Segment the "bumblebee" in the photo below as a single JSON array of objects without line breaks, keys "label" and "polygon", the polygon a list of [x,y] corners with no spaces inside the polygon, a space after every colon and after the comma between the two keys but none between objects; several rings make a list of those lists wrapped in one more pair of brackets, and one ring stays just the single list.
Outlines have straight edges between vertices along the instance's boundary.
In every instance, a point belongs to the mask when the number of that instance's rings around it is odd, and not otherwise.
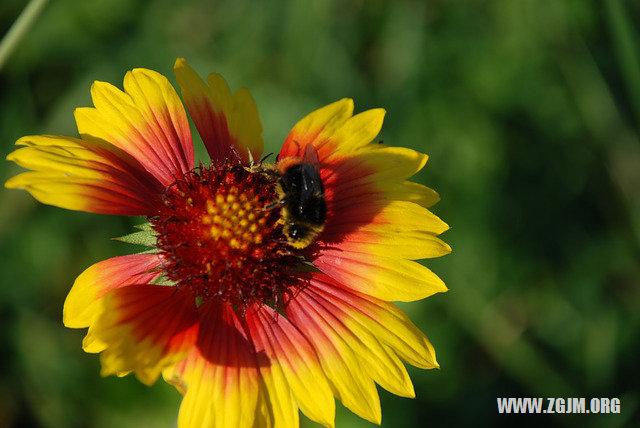
[{"label": "bumblebee", "polygon": [[305,153],[303,158],[295,158],[291,157],[278,160],[271,170],[272,174],[277,176],[277,189],[279,200],[265,208],[269,209],[281,205],[281,221],[283,225],[283,232],[291,246],[298,249],[304,248],[311,244],[324,228],[327,210],[324,192],[324,186],[318,169],[319,161],[314,147],[310,144],[305,147]]}]

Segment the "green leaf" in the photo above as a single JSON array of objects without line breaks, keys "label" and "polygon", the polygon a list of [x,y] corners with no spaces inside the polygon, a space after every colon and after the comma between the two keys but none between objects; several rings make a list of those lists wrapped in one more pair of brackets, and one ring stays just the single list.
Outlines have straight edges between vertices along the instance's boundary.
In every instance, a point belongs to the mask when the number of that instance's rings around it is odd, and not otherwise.
[{"label": "green leaf", "polygon": [[123,242],[137,245],[141,245],[151,247],[155,247],[157,239],[156,238],[155,231],[149,226],[141,225],[136,227],[143,230],[136,232],[120,237],[114,238],[112,239],[117,240]]},{"label": "green leaf", "polygon": [[157,277],[153,280],[152,279],[151,284],[161,285],[168,286],[175,286],[176,282],[173,281],[167,277],[165,273],[163,273]]},{"label": "green leaf", "polygon": [[302,262],[290,268],[292,271],[296,272],[300,272],[304,273],[309,272],[320,272],[320,270],[311,263],[306,261],[302,261]]},{"label": "green leaf", "polygon": [[157,248],[152,248],[141,252],[135,253],[138,254],[159,254],[160,252],[161,251]]},{"label": "green leaf", "polygon": [[144,223],[139,225],[135,225],[134,228],[144,231],[153,231],[152,225],[150,223],[146,222]]}]

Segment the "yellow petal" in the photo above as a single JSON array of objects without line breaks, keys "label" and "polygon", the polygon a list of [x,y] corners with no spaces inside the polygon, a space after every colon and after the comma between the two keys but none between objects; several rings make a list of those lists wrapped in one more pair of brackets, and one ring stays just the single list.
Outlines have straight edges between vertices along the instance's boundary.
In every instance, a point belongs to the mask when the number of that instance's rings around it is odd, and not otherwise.
[{"label": "yellow petal", "polygon": [[195,298],[186,287],[179,290],[171,287],[147,284],[137,284],[113,290],[106,295],[104,301],[104,309],[92,327],[92,335],[98,343],[105,347],[100,356],[102,367],[101,374],[105,376],[115,374],[120,376],[133,371],[140,381],[148,385],[153,384],[164,368],[183,358],[194,345],[197,332]]},{"label": "yellow petal", "polygon": [[336,144],[336,153],[344,153],[353,152],[369,144],[379,133],[382,127],[385,114],[385,109],[376,108],[360,113],[348,119],[334,134],[331,139]]},{"label": "yellow petal", "polygon": [[398,200],[404,200],[415,203],[426,208],[428,208],[436,204],[440,199],[439,194],[434,190],[421,184],[408,181],[405,181],[399,184],[392,183],[392,184],[388,186],[383,183],[379,186],[388,197]]},{"label": "yellow petal", "polygon": [[165,186],[174,182],[176,178],[193,168],[193,151],[190,130],[184,109],[175,91],[165,77],[153,71],[144,69],[135,69],[126,74],[124,81],[125,93],[109,83],[97,81],[90,87],[95,108],[78,108],[75,112],[77,126],[82,138],[88,141],[102,140],[108,142],[131,155]]},{"label": "yellow petal", "polygon": [[385,147],[371,146],[347,155],[337,155],[332,159],[321,160],[322,167],[326,168],[333,173],[326,182],[328,187],[334,179],[337,185],[346,185],[345,181],[356,180],[360,183],[378,183],[383,184],[390,180],[394,182],[401,182],[410,177],[422,169],[428,160],[428,156],[411,149],[400,147]]},{"label": "yellow petal", "polygon": [[[320,237],[320,245],[331,247],[339,244],[341,251],[359,253],[367,254],[395,258],[404,258],[412,260],[442,256],[451,252],[450,246],[436,236],[448,229],[448,225],[425,208],[415,203],[406,201],[394,201],[386,202],[374,196],[372,202],[367,203],[361,200],[354,205],[338,204],[329,210],[325,229]],[[320,259],[324,253],[319,253]]]},{"label": "yellow petal", "polygon": [[233,427],[242,428],[252,428],[258,410],[258,395],[260,389],[256,358],[244,328],[230,305],[207,302],[200,307],[202,319],[197,344],[185,360],[163,373],[166,380],[175,385],[186,394],[180,408],[178,420],[178,428],[198,428],[202,427],[223,428]]},{"label": "yellow petal", "polygon": [[266,413],[262,417],[264,426],[299,427],[299,416],[298,409],[282,369],[278,363],[272,363],[260,367],[261,382],[264,389],[263,396]]},{"label": "yellow petal", "polygon": [[159,273],[153,270],[158,267],[161,262],[156,254],[136,254],[111,258],[95,264],[84,271],[76,280],[64,303],[63,316],[64,325],[70,328],[82,328],[89,327],[102,311],[103,305],[102,299],[106,293],[114,289],[132,284],[148,283],[154,279]]},{"label": "yellow petal", "polygon": [[374,205],[347,208],[343,207],[334,214],[329,214],[325,230],[320,237],[321,242],[328,246],[338,243],[342,252],[351,252],[414,260],[425,258],[439,257],[451,253],[451,247],[436,236],[448,229],[448,225],[426,209],[412,202],[402,201],[391,201],[391,202]]},{"label": "yellow petal", "polygon": [[[341,250],[351,252],[401,258],[412,260],[438,257],[451,253],[451,247],[445,242],[429,233],[413,230],[408,228],[398,233],[396,228],[377,225],[367,225],[359,228],[354,232],[341,237]],[[326,237],[328,243],[332,238]]]},{"label": "yellow petal", "polygon": [[192,169],[194,165],[191,132],[184,107],[177,93],[167,78],[152,70],[137,68],[125,74],[123,87],[141,113],[144,121],[151,125],[150,130],[156,141],[162,148],[168,161],[170,161],[175,171],[186,172]]},{"label": "yellow petal", "polygon": [[236,153],[247,163],[250,158],[259,159],[263,151],[262,126],[260,122],[256,105],[247,89],[241,88],[233,96],[224,78],[218,74],[213,73],[208,76],[208,85],[204,82],[182,57],[175,62],[174,70],[187,108],[201,136],[211,158],[215,164],[223,164],[231,154],[230,150]]},{"label": "yellow petal", "polygon": [[[267,400],[271,404],[269,408],[276,426],[297,426],[297,405],[301,408],[307,417],[327,427],[333,427],[334,423],[335,404],[332,392],[313,348],[304,336],[284,317],[266,306],[247,314],[247,320],[253,342],[258,355],[264,355],[264,361],[257,359],[261,375],[264,380]],[[290,411],[295,410],[295,417]]]},{"label": "yellow petal", "polygon": [[415,395],[411,381],[403,365],[395,354],[372,333],[372,321],[360,316],[358,309],[312,285],[307,289],[309,297],[311,297],[316,305],[321,306],[326,312],[323,317],[328,318],[330,313],[333,318],[332,323],[333,328],[345,328],[351,333],[342,335],[359,357],[366,370],[377,383],[387,390],[397,395],[411,398]]},{"label": "yellow petal", "polygon": [[[331,314],[358,337],[365,345],[368,350],[373,338],[392,351],[410,364],[422,368],[435,368],[439,367],[436,361],[434,349],[432,345],[426,337],[408,318],[396,305],[352,290],[324,274],[316,273],[309,275],[311,279],[308,294],[312,296],[315,305],[323,308]],[[376,358],[384,360],[384,356],[376,355]],[[392,362],[385,362],[389,367],[393,367]],[[376,348],[375,353],[381,354],[380,350]]]},{"label": "yellow petal", "polygon": [[289,320],[303,332],[316,351],[318,358],[335,394],[346,407],[361,417],[379,425],[381,418],[381,411],[379,399],[376,388],[371,375],[362,364],[362,360],[357,354],[358,348],[354,349],[353,343],[359,340],[340,323],[324,308],[320,305],[307,293],[305,289],[301,289],[288,303],[285,310]]},{"label": "yellow petal", "polygon": [[387,257],[369,254],[350,252],[339,250],[325,250],[312,262],[316,267],[336,280],[354,290],[387,301],[402,301],[406,302],[418,300],[440,292],[448,291],[444,282],[429,269],[416,262],[393,257]]},{"label": "yellow petal", "polygon": [[280,158],[289,157],[302,157],[305,145],[310,144],[317,148],[322,159],[324,153],[330,153],[334,151],[335,145],[331,138],[348,120],[352,116],[353,110],[353,100],[345,98],[316,110],[305,117],[298,122],[291,131],[283,145],[280,152]]},{"label": "yellow petal", "polygon": [[9,188],[21,188],[27,190],[40,202],[68,209],[110,214],[133,215],[147,215],[153,213],[160,202],[159,195],[161,191],[159,183],[131,158],[106,144],[92,143],[69,137],[68,136],[24,136],[15,144],[25,146],[8,155],[7,159],[33,171],[22,173],[8,180],[5,186]]}]

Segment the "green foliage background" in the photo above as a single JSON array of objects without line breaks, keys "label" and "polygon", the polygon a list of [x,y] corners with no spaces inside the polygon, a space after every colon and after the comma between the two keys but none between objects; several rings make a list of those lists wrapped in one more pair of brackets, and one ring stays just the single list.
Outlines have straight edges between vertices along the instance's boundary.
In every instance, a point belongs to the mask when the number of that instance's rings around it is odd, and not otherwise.
[{"label": "green foliage background", "polygon": [[[629,1],[353,1],[312,2],[59,0],[50,3],[0,73],[0,145],[5,155],[20,135],[45,133],[75,135],[73,108],[90,105],[89,86],[94,79],[120,84],[126,70],[142,66],[162,72],[175,82],[171,68],[176,57],[184,55],[202,76],[211,71],[221,72],[235,89],[246,85],[256,98],[264,126],[267,151],[276,151],[293,124],[309,111],[345,96],[354,97],[358,111],[377,106],[389,111],[381,138],[389,145],[408,146],[428,153],[432,159],[416,179],[439,190],[443,199],[433,210],[453,227],[443,237],[455,248],[452,255],[425,263],[444,278],[451,291],[404,307],[435,344],[442,369],[434,371],[411,370],[418,399],[406,400],[381,391],[384,427],[497,425],[527,422],[552,425],[631,426],[639,416],[640,246],[640,27],[640,4]],[[126,234],[139,220],[64,211],[36,203],[25,191],[0,191],[0,425],[14,427],[174,427],[180,395],[162,381],[149,389],[132,378],[100,378],[98,357],[81,351],[82,331],[65,329],[61,321],[62,303],[74,279],[86,266],[132,249],[109,238]],[[621,415],[539,416],[534,420],[497,415],[496,400],[498,396],[621,397]],[[20,0],[0,1],[0,32],[4,34],[26,4]],[[340,427],[371,426],[340,407],[336,418]],[[6,161],[0,164],[2,182],[20,170]]]}]

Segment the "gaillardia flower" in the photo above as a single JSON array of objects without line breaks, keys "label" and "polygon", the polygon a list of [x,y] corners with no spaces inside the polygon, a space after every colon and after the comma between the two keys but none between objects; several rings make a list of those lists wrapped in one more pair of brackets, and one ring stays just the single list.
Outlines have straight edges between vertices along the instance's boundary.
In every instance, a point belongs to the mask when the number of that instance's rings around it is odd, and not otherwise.
[{"label": "gaillardia flower", "polygon": [[334,424],[335,397],[356,414],[376,424],[382,421],[376,383],[396,395],[414,397],[414,389],[401,359],[419,368],[438,368],[432,344],[391,301],[413,301],[447,289],[441,279],[415,260],[448,254],[451,248],[437,237],[448,226],[427,209],[439,200],[436,192],[407,180],[424,166],[428,157],[413,150],[372,143],[382,126],[384,109],[373,109],[353,116],[353,102],[346,98],[313,112],[294,125],[273,166],[262,161],[262,129],[253,98],[242,88],[233,94],[221,76],[211,73],[206,83],[180,58],[174,68],[185,103],[211,158],[211,164],[195,166],[190,126],[181,99],[165,77],[147,69],[136,69],[125,74],[123,91],[105,82],[95,82],[90,90],[95,108],[77,108],[75,115],[80,138],[50,135],[22,137],[8,159],[29,170],[7,181],[6,187],[25,189],[43,203],[73,210],[146,217],[147,223],[121,240],[150,247],[146,252],[107,259],[88,268],[76,280],[64,304],[64,325],[73,328],[89,328],[82,347],[87,352],[100,354],[103,375],[132,373],[145,384],[153,384],[161,375],[184,395],[178,418],[178,427],[298,427],[299,409],[311,419],[331,428]]}]

